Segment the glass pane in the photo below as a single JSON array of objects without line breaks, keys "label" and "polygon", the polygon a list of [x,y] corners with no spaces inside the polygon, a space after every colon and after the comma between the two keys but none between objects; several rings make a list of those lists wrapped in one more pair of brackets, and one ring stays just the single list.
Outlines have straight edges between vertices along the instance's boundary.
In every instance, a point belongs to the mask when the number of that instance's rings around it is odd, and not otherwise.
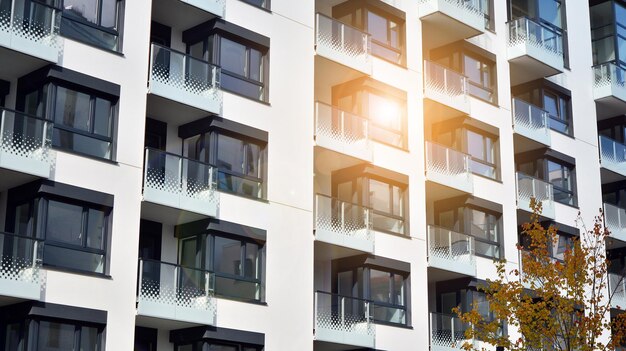
[{"label": "glass pane", "polygon": [[21,327],[20,323],[14,323],[6,326],[5,343],[4,351],[23,351],[22,343],[20,343],[20,327]]},{"label": "glass pane", "polygon": [[221,87],[228,91],[234,92],[250,98],[260,100],[264,99],[263,89],[262,85],[249,82],[232,75],[227,72],[222,71],[221,79],[220,83]]},{"label": "glass pane", "polygon": [[111,142],[97,139],[90,137],[55,128],[53,134],[53,145],[58,147],[93,156],[107,159],[111,159]]},{"label": "glass pane", "polygon": [[258,245],[250,243],[246,243],[246,254],[244,272],[245,277],[254,279],[259,278],[260,274],[259,265],[259,249]]},{"label": "glass pane", "polygon": [[403,190],[396,186],[392,186],[392,196],[393,214],[398,216],[402,216],[403,214]]},{"label": "glass pane", "polygon": [[19,235],[28,236],[32,233],[32,228],[29,228],[30,216],[30,203],[26,203],[21,205],[16,206],[15,211],[15,218],[14,233]]},{"label": "glass pane", "polygon": [[238,351],[238,346],[229,345],[225,345],[209,344],[208,346],[208,350],[211,351]]},{"label": "glass pane", "polygon": [[550,115],[555,116],[559,116],[559,113],[557,103],[557,97],[551,94],[545,93],[543,102],[544,106],[543,107]]},{"label": "glass pane", "polygon": [[486,160],[485,147],[484,143],[485,139],[482,135],[472,131],[467,130],[467,140],[468,146],[467,153],[473,157],[482,160]]},{"label": "glass pane", "polygon": [[220,57],[220,63],[222,70],[226,70],[239,75],[243,76],[247,76],[246,63],[246,46],[235,42],[225,38],[221,38]]},{"label": "glass pane", "polygon": [[114,29],[116,28],[117,21],[117,6],[118,0],[102,0],[101,24],[102,27]]},{"label": "glass pane", "polygon": [[195,58],[202,60],[207,60],[207,57],[205,57],[204,45],[204,41],[201,41],[189,46],[188,47],[189,55]]},{"label": "glass pane", "polygon": [[217,272],[227,273],[235,275],[242,275],[241,268],[241,242],[223,237],[215,236],[214,270]]},{"label": "glass pane", "polygon": [[216,294],[233,298],[238,298],[248,300],[259,300],[261,295],[261,285],[258,283],[244,281],[225,277],[217,276],[215,282],[215,288]]},{"label": "glass pane", "polygon": [[482,86],[481,75],[481,62],[473,58],[468,56],[464,56],[464,72],[465,76],[467,76],[470,81],[481,84]]},{"label": "glass pane", "polygon": [[70,268],[85,271],[99,273],[104,273],[104,255],[91,253],[77,250],[57,247],[47,243],[44,247],[44,263],[53,266]]},{"label": "glass pane", "polygon": [[390,273],[376,270],[374,269],[370,269],[370,298],[375,301],[393,303],[391,299],[392,294],[390,290]]},{"label": "glass pane", "polygon": [[48,208],[46,234],[46,240],[51,240],[58,241],[79,246],[82,246],[82,215],[83,211],[82,207],[78,206],[50,200],[48,204]]},{"label": "glass pane", "polygon": [[470,234],[477,237],[482,238],[493,241],[498,241],[497,230],[497,221],[495,216],[476,210],[470,208],[470,219],[471,221]]},{"label": "glass pane", "polygon": [[262,74],[262,69],[263,71],[262,62],[262,53],[259,51],[254,49],[250,49],[250,60],[249,67],[250,73],[249,78],[253,80],[259,81],[263,81]]},{"label": "glass pane", "polygon": [[393,130],[401,131],[402,119],[402,110],[400,105],[397,101],[390,99],[371,93],[367,94],[368,100],[368,110],[367,117],[376,124]]},{"label": "glass pane", "polygon": [[95,104],[94,133],[107,137],[111,137],[111,102],[107,100],[96,97]]},{"label": "glass pane", "polygon": [[89,132],[91,130],[90,119],[90,95],[67,89],[63,87],[57,87],[57,91],[54,120],[55,118],[55,123]]},{"label": "glass pane", "polygon": [[541,19],[557,27],[561,28],[561,0],[538,0],[539,8],[539,14]]},{"label": "glass pane", "polygon": [[224,135],[219,134],[218,137],[217,164],[218,168],[235,172],[240,174],[244,174],[244,145],[243,141]]},{"label": "glass pane", "polygon": [[402,276],[397,274],[394,274],[393,279],[395,296],[394,297],[394,303],[398,305],[404,305],[405,303],[404,292],[404,280]]},{"label": "glass pane", "polygon": [[81,339],[80,346],[80,351],[96,351],[98,347],[98,332],[97,328],[83,326],[81,328],[80,341]]},{"label": "glass pane", "polygon": [[369,179],[370,206],[374,209],[387,213],[391,213],[390,192],[390,185],[373,179]]},{"label": "glass pane", "polygon": [[187,344],[189,345],[181,345],[177,347],[177,351],[193,351],[193,345],[191,344]]},{"label": "glass pane", "polygon": [[89,209],[88,214],[87,242],[87,247],[98,249],[104,249],[105,227],[105,221],[106,217],[103,211],[93,209]]},{"label": "glass pane", "polygon": [[60,323],[44,321],[39,322],[38,339],[38,351],[65,351],[74,349],[74,341],[75,327],[72,325]]},{"label": "glass pane", "polygon": [[353,277],[353,271],[346,271],[344,272],[340,272],[337,274],[338,294],[344,296],[348,296],[359,297],[353,289],[354,284]]},{"label": "glass pane", "polygon": [[372,12],[368,11],[368,26],[367,30],[371,35],[372,39],[379,41],[383,43],[388,43],[387,36],[387,22],[386,18]]},{"label": "glass pane", "polygon": [[97,24],[98,10],[98,1],[94,0],[64,0],[64,14],[68,16],[83,20],[89,22]]},{"label": "glass pane", "polygon": [[258,145],[247,143],[245,149],[246,153],[245,156],[246,161],[245,166],[245,174],[254,177],[261,178],[260,159],[261,151],[261,147]]},{"label": "glass pane", "polygon": [[567,185],[566,179],[564,179],[563,172],[564,168],[563,166],[552,161],[548,161],[548,181],[555,186],[562,188],[567,189],[566,185]]},{"label": "glass pane", "polygon": [[228,174],[224,172],[219,172],[218,175],[217,185],[219,190],[226,191],[238,194],[256,198],[263,198],[262,189],[262,182],[254,180],[246,179],[239,176],[233,175]]},{"label": "glass pane", "polygon": [[439,226],[450,229],[459,231],[458,230],[457,223],[454,218],[454,210],[447,210],[449,211],[445,211],[439,212],[438,217],[438,222]]},{"label": "glass pane", "polygon": [[181,240],[181,250],[179,262],[181,266],[196,268],[200,268],[199,264],[201,259],[201,252],[197,248],[197,237],[189,237]]},{"label": "glass pane", "polygon": [[102,30],[71,19],[72,17],[63,16],[61,20],[61,34],[66,37],[89,43],[102,48],[116,51],[117,47],[118,35],[109,33]]},{"label": "glass pane", "polygon": [[380,321],[392,323],[402,324],[406,324],[406,312],[403,308],[399,308],[382,306],[376,305],[375,303],[371,305],[372,314],[375,321]]}]

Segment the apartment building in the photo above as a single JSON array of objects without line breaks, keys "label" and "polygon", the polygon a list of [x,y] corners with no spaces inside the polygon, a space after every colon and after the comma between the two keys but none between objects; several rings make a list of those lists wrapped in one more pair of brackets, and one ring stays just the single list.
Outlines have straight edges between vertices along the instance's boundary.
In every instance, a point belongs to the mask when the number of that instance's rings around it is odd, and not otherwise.
[{"label": "apartment building", "polygon": [[[491,260],[505,258],[511,267],[519,266],[520,225],[529,220],[531,196],[542,201],[545,224],[559,224],[559,240],[551,252],[557,260],[570,239],[580,233],[575,221],[579,210],[588,225],[603,207],[612,235],[607,245],[613,289],[626,265],[626,51],[626,1],[505,0],[0,0],[0,349],[9,351],[56,350],[198,351],[203,350],[417,350],[458,351],[464,327],[450,310],[459,304],[465,311],[477,302],[487,316],[490,309],[476,286],[496,272]],[[615,307],[626,305],[626,288],[617,289]],[[516,338],[516,330],[503,326],[503,331]]]}]

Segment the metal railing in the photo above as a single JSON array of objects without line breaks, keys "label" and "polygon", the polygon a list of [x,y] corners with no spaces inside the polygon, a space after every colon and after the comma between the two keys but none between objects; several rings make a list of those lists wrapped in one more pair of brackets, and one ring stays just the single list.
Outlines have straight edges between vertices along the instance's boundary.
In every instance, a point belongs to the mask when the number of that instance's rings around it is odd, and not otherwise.
[{"label": "metal railing", "polygon": [[464,342],[468,340],[465,337],[465,327],[463,322],[456,316],[448,314],[431,312],[430,315],[430,326],[431,336],[430,338],[431,346],[437,346],[461,350]]},{"label": "metal railing", "polygon": [[524,130],[541,138],[548,138],[550,134],[549,133],[550,128],[548,123],[549,113],[541,108],[519,99],[514,98],[512,101],[513,124],[516,129],[521,127]]},{"label": "metal railing", "polygon": [[144,182],[144,188],[148,188],[178,196],[182,196],[212,203],[218,203],[216,191],[217,181],[217,170],[214,166],[184,157],[159,150],[148,148],[145,149]]},{"label": "metal railing", "polygon": [[626,76],[626,69],[623,68],[617,65],[612,62],[608,62],[593,66],[594,84],[594,88],[597,88],[608,85],[623,89],[625,88]]},{"label": "metal railing", "polygon": [[220,102],[222,98],[220,90],[221,68],[206,61],[198,59],[186,54],[158,44],[152,43],[150,55],[151,69],[149,73],[150,82],[156,82],[186,93],[196,95],[214,100]]},{"label": "metal railing", "polygon": [[610,166],[615,171],[626,172],[626,146],[614,140],[603,135],[600,135],[599,138],[600,154],[601,162],[604,166]]},{"label": "metal railing", "polygon": [[562,36],[554,30],[525,17],[521,17],[508,22],[509,32],[508,44],[510,47],[522,44],[529,44],[551,54],[562,57],[563,55],[563,51]]},{"label": "metal railing", "polygon": [[467,77],[442,65],[429,61],[424,61],[424,87],[426,94],[430,91],[435,93],[444,95],[463,103],[467,101],[467,94],[468,90],[467,81]]},{"label": "metal railing", "polygon": [[20,157],[37,161],[53,166],[55,162],[50,150],[54,123],[43,119],[20,112],[0,107],[0,153],[5,153]]},{"label": "metal railing", "polygon": [[530,199],[534,197],[536,201],[542,202],[544,209],[548,203],[552,203],[554,199],[553,194],[553,189],[552,184],[525,174],[517,172],[517,190],[518,200],[522,200],[526,202],[530,201]]},{"label": "metal railing", "polygon": [[[60,4],[55,4],[58,6],[50,6],[42,2],[27,0],[2,0],[0,5],[9,4],[9,6],[0,6],[0,40],[3,32],[17,38],[52,48],[59,50],[61,46],[59,32],[62,10]],[[28,12],[24,10],[28,8]]]},{"label": "metal railing", "polygon": [[474,238],[468,235],[456,232],[445,228],[432,225],[428,225],[428,252],[429,258],[434,257],[459,264],[470,265],[475,265],[475,253]]},{"label": "metal railing", "polygon": [[315,224],[317,230],[325,230],[333,232],[339,235],[356,238],[369,241],[373,241],[372,224],[372,218],[370,214],[370,209],[321,194],[315,194]]},{"label": "metal railing", "polygon": [[2,285],[2,280],[14,281],[38,285],[42,285],[43,281],[42,271],[44,242],[40,239],[22,236],[8,233],[0,232],[0,285]]},{"label": "metal railing", "polygon": [[611,231],[611,234],[618,234],[622,232],[626,231],[626,209],[624,209],[614,205],[607,203],[603,203],[604,211],[604,218],[606,227]]},{"label": "metal railing", "polygon": [[427,170],[433,172],[439,173],[448,176],[459,176],[468,181],[470,180],[469,155],[459,151],[446,147],[442,145],[427,141],[426,144],[426,156]]},{"label": "metal railing", "polygon": [[369,123],[368,119],[353,114],[342,110],[336,107],[319,102],[315,102],[316,135],[325,136],[349,146],[355,146],[365,148],[369,147]]},{"label": "metal railing", "polygon": [[370,313],[370,305],[371,301],[363,299],[339,295],[320,291],[315,291],[315,326],[316,334],[322,329],[338,332],[350,333],[370,337],[375,337],[375,330]]},{"label": "metal railing", "polygon": [[348,60],[349,63],[354,63],[360,67],[364,67],[371,64],[371,36],[356,28],[324,15],[320,13],[316,13],[316,46],[318,51],[322,50],[325,52],[333,51],[338,55],[338,59]]},{"label": "metal railing", "polygon": [[214,295],[215,275],[211,272],[199,269],[184,267],[179,265],[153,260],[139,259],[139,285],[138,300],[139,304],[146,302],[173,306],[205,311],[215,316],[216,311],[216,305]]}]

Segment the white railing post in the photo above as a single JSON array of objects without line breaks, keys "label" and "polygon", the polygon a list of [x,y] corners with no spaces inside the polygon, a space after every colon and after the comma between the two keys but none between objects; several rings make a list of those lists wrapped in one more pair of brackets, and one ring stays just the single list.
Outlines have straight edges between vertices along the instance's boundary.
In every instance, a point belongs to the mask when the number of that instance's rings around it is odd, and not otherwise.
[{"label": "white railing post", "polygon": [[143,259],[140,259],[139,262],[139,278],[138,276],[139,284],[139,295],[142,295],[143,293]]},{"label": "white railing post", "polygon": [[451,331],[451,339],[453,343],[456,343],[456,338],[454,324],[454,317],[450,317]]},{"label": "white railing post", "polygon": [[453,256],[452,249],[451,244],[452,246],[452,231],[450,230],[448,230],[448,250],[449,258],[452,258]]},{"label": "white railing post", "polygon": [[448,84],[447,73],[448,75],[447,69],[443,68],[443,72],[444,86],[444,93],[448,94]]},{"label": "white railing post", "polygon": [[37,258],[38,244],[39,244],[37,240],[31,239],[33,242],[32,262],[31,265],[32,268],[35,268],[37,263]]},{"label": "white railing post", "polygon": [[144,187],[148,186],[148,178],[147,173],[148,175],[149,156],[150,155],[149,152],[150,150],[146,148],[145,151],[144,170]]},{"label": "white railing post", "polygon": [[150,60],[149,79],[149,84],[152,80],[153,72],[155,63],[154,60],[154,58],[155,44],[151,44],[150,56]]},{"label": "white railing post", "polygon": [[6,110],[2,110],[2,113],[0,121],[0,148],[2,148],[4,146],[5,142],[5,138],[4,134],[6,115],[7,111]]},{"label": "white railing post", "polygon": [[[345,112],[341,110],[339,112],[340,124],[340,128],[341,138],[345,140],[346,133],[345,120]],[[332,115],[332,107],[331,109],[331,117]],[[331,126],[332,124],[332,116],[331,118]]]},{"label": "white railing post", "polygon": [[341,328],[343,330],[345,330],[345,299],[342,295],[340,298],[341,303],[340,304],[340,310]]},{"label": "white railing post", "polygon": [[[177,165],[178,169],[178,173],[177,171],[179,177],[178,182],[179,190],[178,188],[179,194],[186,193],[187,185],[187,170],[184,166],[184,161],[183,157],[178,157]],[[189,166],[188,163],[187,166]],[[167,170],[167,165],[166,168]]]},{"label": "white railing post", "polygon": [[[346,45],[345,40],[345,25],[341,24],[340,25],[340,29],[341,27],[340,34],[340,41],[341,49],[344,50]],[[331,29],[332,27],[332,22],[331,24]]]},{"label": "white railing post", "polygon": [[445,163],[446,167],[446,171],[449,171],[451,167],[450,166],[450,159],[449,155],[450,149],[448,148],[446,148],[445,151],[446,162]]},{"label": "white railing post", "polygon": [[179,285],[179,277],[180,271],[179,273],[180,266],[176,265],[174,267],[174,285],[173,285],[176,296],[176,301],[178,301]]},{"label": "white railing post", "polygon": [[340,215],[341,221],[341,227],[342,233],[345,233],[345,202],[338,200],[336,201],[340,201],[340,205],[341,217]]},{"label": "white railing post", "polygon": [[314,316],[315,330],[317,331],[318,316],[319,300],[319,293],[317,292],[315,292],[314,297]]}]

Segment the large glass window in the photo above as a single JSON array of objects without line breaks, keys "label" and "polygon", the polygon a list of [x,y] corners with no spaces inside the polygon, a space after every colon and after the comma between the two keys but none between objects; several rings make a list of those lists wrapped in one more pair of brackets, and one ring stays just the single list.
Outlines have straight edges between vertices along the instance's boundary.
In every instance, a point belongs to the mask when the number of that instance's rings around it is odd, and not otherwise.
[{"label": "large glass window", "polygon": [[92,351],[100,351],[104,349],[102,337],[103,325],[91,324],[66,320],[37,320],[28,320],[7,325],[4,332],[6,337],[6,342],[3,350],[8,351],[22,351],[26,350],[33,351],[65,351],[69,350]]},{"label": "large glass window", "polygon": [[481,134],[471,130],[467,130],[467,152],[470,156],[470,168],[473,173],[492,178],[497,178],[496,155],[496,147],[497,143],[494,138]]},{"label": "large glass window", "polygon": [[468,78],[468,90],[469,94],[483,100],[495,103],[494,94],[495,88],[495,80],[493,76],[493,63],[479,58],[470,56],[466,54],[463,58],[463,72]]},{"label": "large glass window", "polygon": [[500,243],[502,235],[501,223],[500,219],[502,215],[474,207],[453,207],[449,208],[438,209],[435,218],[436,224],[442,227],[462,233],[473,236],[475,244],[475,253],[480,256],[495,258],[500,258]]},{"label": "large glass window", "polygon": [[45,265],[101,274],[105,273],[106,251],[106,240],[108,236],[108,218],[110,210],[89,205],[63,201],[56,199],[40,198],[15,206],[14,232],[21,235],[38,237],[44,239],[44,254],[43,261]]},{"label": "large glass window", "polygon": [[[90,93],[86,93],[55,84],[46,84],[41,88],[26,94],[24,98],[24,109],[26,113],[46,118],[54,122],[53,140],[53,146],[66,150],[106,159],[112,159],[114,102],[108,98]],[[48,99],[49,95],[53,99]]]},{"label": "large glass window", "polygon": [[122,0],[64,0],[64,5],[61,27],[61,34],[67,37],[110,50],[119,51],[119,46],[121,7]]},{"label": "large glass window", "polygon": [[564,164],[561,164],[551,160],[547,160],[547,181],[553,185],[554,196],[554,200],[566,204],[576,206],[577,204],[574,192],[574,188],[573,169]]},{"label": "large glass window", "polygon": [[550,91],[544,91],[543,102],[544,109],[549,113],[549,122],[550,128],[565,134],[569,134],[569,102],[564,98]]}]

